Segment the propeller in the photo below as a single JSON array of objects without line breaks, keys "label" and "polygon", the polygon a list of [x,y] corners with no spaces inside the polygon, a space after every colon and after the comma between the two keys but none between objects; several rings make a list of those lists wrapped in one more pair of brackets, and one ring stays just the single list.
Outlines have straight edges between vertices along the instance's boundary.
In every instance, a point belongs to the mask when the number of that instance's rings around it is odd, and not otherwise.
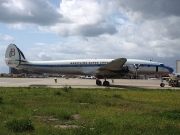
[{"label": "propeller", "polygon": [[137,78],[137,70],[139,69],[140,65],[141,64],[134,64],[134,68],[136,69],[136,80]]}]

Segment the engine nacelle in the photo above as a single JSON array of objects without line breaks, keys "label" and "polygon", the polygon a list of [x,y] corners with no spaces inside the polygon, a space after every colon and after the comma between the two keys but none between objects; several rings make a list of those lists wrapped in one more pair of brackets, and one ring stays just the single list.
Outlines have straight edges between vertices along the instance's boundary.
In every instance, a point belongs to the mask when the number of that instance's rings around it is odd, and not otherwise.
[{"label": "engine nacelle", "polygon": [[124,66],[121,67],[120,73],[128,73],[129,71],[129,67],[124,65]]}]

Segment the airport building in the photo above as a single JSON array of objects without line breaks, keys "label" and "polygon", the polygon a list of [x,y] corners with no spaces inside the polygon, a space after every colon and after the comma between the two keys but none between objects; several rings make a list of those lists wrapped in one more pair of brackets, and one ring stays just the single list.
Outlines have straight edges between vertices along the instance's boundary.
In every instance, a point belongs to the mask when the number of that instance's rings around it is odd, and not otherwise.
[{"label": "airport building", "polygon": [[14,68],[9,68],[9,73],[12,74],[23,74],[21,73],[28,74],[41,74],[36,72],[35,72],[22,69],[18,69],[18,70]]},{"label": "airport building", "polygon": [[[20,75],[20,76],[24,75],[25,77],[38,78],[42,78],[50,76],[48,75],[50,74],[47,74],[36,72],[26,70],[22,69],[18,69],[18,70],[14,68],[9,68],[9,74],[11,74],[16,76]],[[50,75],[52,76],[53,76],[55,75]],[[60,75],[56,76],[59,77],[59,76]]]}]

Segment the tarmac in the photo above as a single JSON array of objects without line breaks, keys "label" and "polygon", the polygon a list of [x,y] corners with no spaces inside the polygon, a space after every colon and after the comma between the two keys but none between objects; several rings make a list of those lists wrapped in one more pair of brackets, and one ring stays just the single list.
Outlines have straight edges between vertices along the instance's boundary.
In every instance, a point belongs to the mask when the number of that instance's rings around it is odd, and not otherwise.
[{"label": "tarmac", "polygon": [[[68,87],[70,86],[72,88],[108,88],[104,86],[97,86],[96,84],[96,80],[94,79],[88,79],[70,78],[69,79],[63,78],[57,78],[57,82],[56,84],[54,78],[0,78],[0,87],[43,87],[60,88],[68,86]],[[168,86],[168,82],[164,81],[165,85],[165,87],[160,87],[161,80],[149,80],[123,79],[114,79],[113,81],[110,79],[107,80],[111,83],[110,84],[109,88],[141,88],[160,89],[180,89],[180,87],[174,87]],[[101,81],[103,82],[103,78]]]}]

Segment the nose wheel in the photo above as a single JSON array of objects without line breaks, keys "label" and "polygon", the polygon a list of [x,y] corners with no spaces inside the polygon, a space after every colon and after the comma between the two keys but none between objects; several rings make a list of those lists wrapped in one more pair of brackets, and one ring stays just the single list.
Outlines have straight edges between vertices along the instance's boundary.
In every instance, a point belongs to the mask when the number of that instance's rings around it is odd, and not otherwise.
[{"label": "nose wheel", "polygon": [[163,83],[162,74],[161,76],[161,81],[160,86],[163,87],[166,85]]},{"label": "nose wheel", "polygon": [[164,83],[160,83],[160,86],[163,87],[166,85]]}]

